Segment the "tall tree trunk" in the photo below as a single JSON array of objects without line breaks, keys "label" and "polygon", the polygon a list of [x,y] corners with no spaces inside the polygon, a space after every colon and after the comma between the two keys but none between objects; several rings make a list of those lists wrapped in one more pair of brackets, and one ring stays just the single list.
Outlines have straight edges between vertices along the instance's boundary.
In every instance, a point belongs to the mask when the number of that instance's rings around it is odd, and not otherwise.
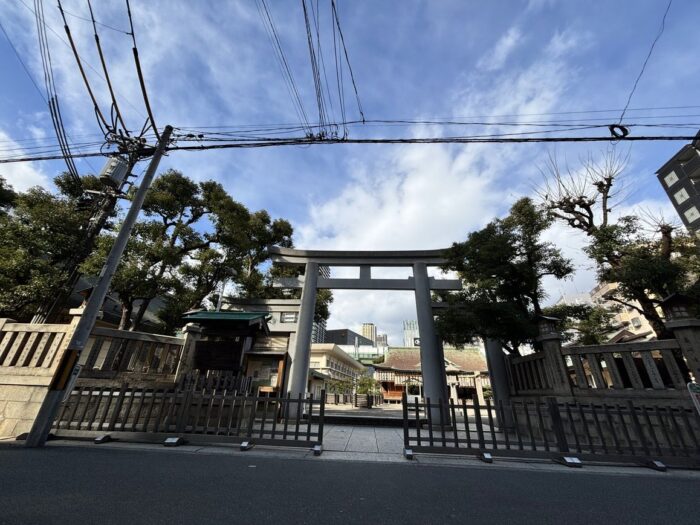
[{"label": "tall tree trunk", "polygon": [[143,300],[142,301],[132,322],[130,326],[129,331],[136,331],[141,323],[146,312],[149,306],[152,299],[148,298]]},{"label": "tall tree trunk", "polygon": [[672,332],[667,329],[661,317],[657,311],[653,302],[645,293],[635,294],[635,298],[640,304],[644,317],[648,320],[658,339],[671,339],[674,337]]},{"label": "tall tree trunk", "polygon": [[133,309],[133,302],[129,301],[127,304],[122,303],[122,308],[120,322],[118,328],[120,330],[125,330],[129,324],[131,316]]}]

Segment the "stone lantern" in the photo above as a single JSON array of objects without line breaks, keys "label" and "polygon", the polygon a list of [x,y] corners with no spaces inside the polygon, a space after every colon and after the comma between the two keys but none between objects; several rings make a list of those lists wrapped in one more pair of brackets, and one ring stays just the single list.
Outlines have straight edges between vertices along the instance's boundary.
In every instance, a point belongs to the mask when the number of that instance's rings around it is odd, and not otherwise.
[{"label": "stone lantern", "polygon": [[667,297],[662,301],[661,306],[667,321],[670,322],[691,319],[692,317],[689,307],[692,301],[689,297],[682,294],[675,293]]},{"label": "stone lantern", "polygon": [[685,360],[696,382],[700,379],[700,320],[694,317],[691,310],[692,299],[681,294],[674,294],[664,299],[661,305],[666,317],[665,325],[668,329],[673,331],[674,336],[678,342],[682,356]]},{"label": "stone lantern", "polygon": [[541,315],[536,317],[538,324],[538,331],[539,333],[538,340],[551,339],[555,337],[560,339],[559,327],[560,319],[555,317]]},{"label": "stone lantern", "polygon": [[571,389],[568,374],[564,360],[564,356],[561,353],[561,336],[559,332],[559,318],[541,315],[536,318],[538,325],[539,336],[535,339],[542,345],[542,351],[545,355],[546,365],[546,370],[552,390],[557,395],[571,395]]}]

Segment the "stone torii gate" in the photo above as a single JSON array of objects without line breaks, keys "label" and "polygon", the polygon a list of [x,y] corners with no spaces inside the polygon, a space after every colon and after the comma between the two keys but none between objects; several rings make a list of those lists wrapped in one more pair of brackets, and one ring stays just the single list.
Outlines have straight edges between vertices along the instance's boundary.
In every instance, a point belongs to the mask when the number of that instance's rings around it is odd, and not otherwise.
[{"label": "stone torii gate", "polygon": [[[305,394],[310,357],[311,340],[317,289],[369,290],[410,290],[414,292],[420,337],[420,351],[424,396],[431,399],[431,403],[437,403],[439,399],[445,401],[449,398],[446,379],[443,348],[436,334],[431,303],[431,290],[462,290],[462,283],[458,280],[437,279],[428,276],[427,268],[445,263],[444,250],[396,251],[323,251],[270,247],[269,253],[274,264],[292,266],[305,266],[303,278],[280,278],[275,282],[280,288],[302,288],[301,303],[297,331],[296,347],[290,350],[291,364],[287,391],[294,396]],[[414,276],[401,279],[382,279],[372,278],[371,267],[412,267]],[[319,274],[320,266],[341,267],[359,267],[359,278],[326,278]]]}]

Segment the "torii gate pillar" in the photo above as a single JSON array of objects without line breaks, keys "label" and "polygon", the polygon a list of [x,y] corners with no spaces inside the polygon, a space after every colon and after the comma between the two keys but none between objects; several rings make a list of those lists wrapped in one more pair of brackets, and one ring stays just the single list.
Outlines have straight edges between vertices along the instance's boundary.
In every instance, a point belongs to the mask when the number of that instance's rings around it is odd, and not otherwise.
[{"label": "torii gate pillar", "polygon": [[300,310],[298,320],[296,344],[292,354],[288,390],[291,396],[295,399],[300,393],[303,397],[307,390],[308,374],[310,359],[313,325],[316,301],[317,286],[319,271],[319,265],[315,262],[306,262],[305,267],[305,272],[302,290]]},{"label": "torii gate pillar", "polygon": [[418,262],[413,265],[417,318],[420,337],[420,354],[423,383],[423,397],[430,400],[431,404],[441,402],[446,403],[449,399],[446,377],[444,352],[436,333],[432,309],[430,286],[426,263]]}]

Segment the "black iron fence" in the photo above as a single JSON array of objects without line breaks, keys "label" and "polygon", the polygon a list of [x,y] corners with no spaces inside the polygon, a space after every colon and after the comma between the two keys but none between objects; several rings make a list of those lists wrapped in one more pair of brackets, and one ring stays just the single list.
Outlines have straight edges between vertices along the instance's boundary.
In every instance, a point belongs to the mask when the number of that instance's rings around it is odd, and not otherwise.
[{"label": "black iron fence", "polygon": [[260,397],[224,390],[158,390],[143,388],[133,388],[123,385],[120,389],[83,387],[74,389],[62,406],[53,428],[54,435],[65,437],[92,437],[106,433],[127,441],[161,441],[170,436],[184,436],[190,442],[235,442],[248,441],[253,443],[298,446],[322,445],[324,418],[324,397]]},{"label": "black iron fence", "polygon": [[479,454],[487,451],[493,455],[542,457],[560,457],[564,455],[575,455],[583,459],[598,461],[646,461],[659,458],[670,465],[700,466],[700,418],[695,410],[672,406],[639,406],[630,402],[623,404],[598,404],[560,403],[554,398],[533,402],[493,403],[489,400],[482,406],[476,398],[471,401],[430,403],[430,400],[409,402],[403,397],[404,440],[405,448],[418,452],[437,452]]}]

